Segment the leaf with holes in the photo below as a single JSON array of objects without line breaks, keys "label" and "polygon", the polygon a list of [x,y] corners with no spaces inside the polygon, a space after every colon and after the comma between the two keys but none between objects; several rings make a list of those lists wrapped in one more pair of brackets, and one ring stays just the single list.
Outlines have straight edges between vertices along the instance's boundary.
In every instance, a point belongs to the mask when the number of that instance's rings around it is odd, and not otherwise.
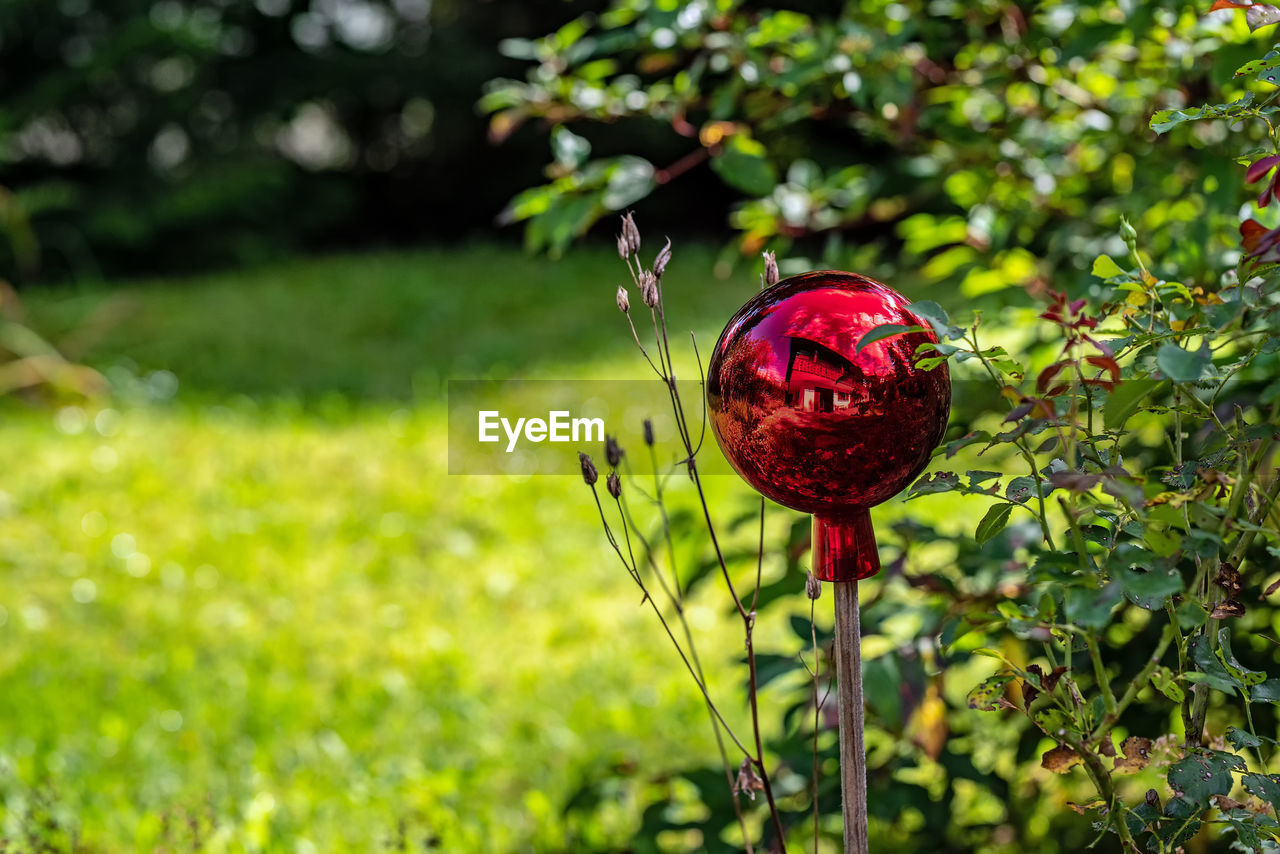
[{"label": "leaf with holes", "polygon": [[1004,701],[1003,697],[1006,686],[1015,678],[1013,674],[998,674],[985,680],[968,693],[967,704],[972,709],[986,711],[994,711],[1002,707]]},{"label": "leaf with holes", "polygon": [[1234,784],[1232,771],[1245,771],[1245,765],[1241,758],[1233,754],[1209,750],[1201,750],[1172,765],[1168,773],[1168,781],[1178,798],[1202,808],[1208,808],[1211,796],[1229,794]]}]

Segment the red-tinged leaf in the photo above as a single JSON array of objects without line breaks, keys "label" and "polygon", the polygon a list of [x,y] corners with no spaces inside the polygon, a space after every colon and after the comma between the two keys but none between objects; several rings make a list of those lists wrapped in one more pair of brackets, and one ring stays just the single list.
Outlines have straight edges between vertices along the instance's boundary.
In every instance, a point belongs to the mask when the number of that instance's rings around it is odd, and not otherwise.
[{"label": "red-tinged leaf", "polygon": [[1032,411],[1042,418],[1048,419],[1052,419],[1056,417],[1056,413],[1051,402],[1043,399],[1032,399],[1033,406]]},{"label": "red-tinged leaf", "polygon": [[1258,241],[1268,230],[1265,226],[1253,219],[1250,219],[1243,222],[1240,227],[1240,231],[1242,235],[1242,243],[1246,249],[1254,249]]},{"label": "red-tinged leaf", "polygon": [[1241,243],[1248,256],[1262,262],[1276,260],[1277,246],[1280,242],[1280,229],[1274,229],[1270,230],[1255,220],[1249,219],[1242,223],[1240,227],[1242,238]]},{"label": "red-tinged leaf", "polygon": [[1259,180],[1279,163],[1280,165],[1280,155],[1272,155],[1260,159],[1251,164],[1246,174],[1246,183],[1253,183]]},{"label": "red-tinged leaf", "polygon": [[1252,4],[1248,3],[1233,2],[1233,0],[1215,0],[1209,11],[1216,11],[1226,9],[1246,9]]},{"label": "red-tinged leaf", "polygon": [[1089,356],[1085,358],[1088,363],[1105,370],[1111,375],[1111,380],[1115,382],[1119,381],[1121,373],[1120,367],[1114,358],[1107,356]]},{"label": "red-tinged leaf", "polygon": [[1011,422],[1019,420],[1030,412],[1034,404],[1034,401],[1027,401],[1014,408],[1005,418],[1003,422]]},{"label": "red-tinged leaf", "polygon": [[1049,476],[1048,480],[1053,486],[1073,492],[1087,492],[1099,484],[1102,480],[1102,475],[1070,471],[1059,471]]},{"label": "red-tinged leaf", "polygon": [[1036,384],[1037,390],[1043,393],[1045,389],[1062,370],[1070,364],[1069,361],[1063,360],[1052,364],[1043,369],[1038,376]]}]

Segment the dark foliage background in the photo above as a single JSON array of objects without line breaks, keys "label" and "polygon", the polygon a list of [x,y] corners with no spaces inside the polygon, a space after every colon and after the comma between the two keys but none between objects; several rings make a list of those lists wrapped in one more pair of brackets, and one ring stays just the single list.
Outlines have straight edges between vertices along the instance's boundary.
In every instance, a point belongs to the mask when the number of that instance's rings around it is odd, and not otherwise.
[{"label": "dark foliage background", "polygon": [[[474,108],[485,80],[520,70],[494,48],[503,37],[537,35],[603,3],[554,0],[372,0],[359,2],[118,0],[9,0],[0,5],[0,137],[3,143],[4,218],[10,234],[0,266],[26,281],[239,265],[294,251],[453,240],[494,228],[494,218],[514,192],[538,180],[547,145],[531,128],[496,148],[487,142],[486,120]],[[40,250],[35,248],[20,214],[25,214]]]}]

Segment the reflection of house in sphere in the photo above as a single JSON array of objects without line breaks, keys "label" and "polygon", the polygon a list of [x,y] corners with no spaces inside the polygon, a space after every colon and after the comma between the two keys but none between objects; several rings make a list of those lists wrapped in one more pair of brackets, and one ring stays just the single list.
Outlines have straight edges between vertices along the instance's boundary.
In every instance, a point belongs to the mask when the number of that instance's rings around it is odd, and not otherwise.
[{"label": "reflection of house in sphere", "polygon": [[845,410],[866,400],[866,388],[862,381],[862,371],[838,353],[816,342],[793,336],[790,340],[790,351],[785,379],[787,384],[786,405],[804,412],[829,412]]},{"label": "reflection of house in sphere", "polygon": [[[813,567],[819,579],[847,581],[872,575],[879,567],[868,509],[892,497],[922,471],[946,427],[951,385],[945,363],[927,371],[915,364],[921,345],[938,343],[935,335],[901,295],[881,283],[853,274],[829,271],[805,274],[781,282],[754,297],[729,321],[708,362],[707,397],[712,428],[728,461],[756,490],[783,505],[815,515]],[[857,346],[871,330],[890,323],[908,330]]]}]

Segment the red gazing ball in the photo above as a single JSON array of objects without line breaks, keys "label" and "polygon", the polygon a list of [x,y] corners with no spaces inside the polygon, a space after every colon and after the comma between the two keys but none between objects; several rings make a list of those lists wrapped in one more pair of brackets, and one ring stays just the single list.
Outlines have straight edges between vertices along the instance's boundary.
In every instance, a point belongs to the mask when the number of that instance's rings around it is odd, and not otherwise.
[{"label": "red gazing ball", "polygon": [[[945,431],[950,405],[950,378],[945,362],[928,371],[915,366],[920,344],[938,341],[928,323],[911,312],[908,301],[886,285],[856,274],[830,271],[809,273],[786,279],[758,294],[733,316],[718,340],[708,367],[707,393],[713,431],[729,462],[752,487],[779,504],[814,515],[813,559],[815,576],[826,581],[853,581],[874,575],[880,567],[868,509],[900,492],[923,470]],[[886,324],[924,327],[926,331],[895,334],[856,349],[866,332]]]}]

